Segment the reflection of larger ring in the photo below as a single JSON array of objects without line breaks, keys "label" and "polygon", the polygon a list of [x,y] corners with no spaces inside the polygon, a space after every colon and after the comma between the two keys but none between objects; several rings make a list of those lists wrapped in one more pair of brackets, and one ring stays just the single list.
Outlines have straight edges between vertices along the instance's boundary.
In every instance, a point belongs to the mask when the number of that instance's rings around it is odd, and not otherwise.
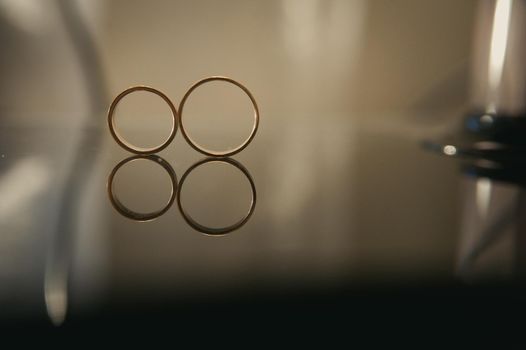
[{"label": "reflection of larger ring", "polygon": [[[185,94],[179,105],[179,114],[181,130],[182,133],[187,142],[196,150],[208,156],[221,157],[226,157],[231,156],[245,149],[255,136],[259,123],[259,110],[255,99],[251,92],[244,86],[240,83],[228,77],[213,76],[201,80],[192,85]],[[191,139],[183,125],[183,109],[186,101],[192,92],[199,86],[212,81],[224,81],[235,85],[242,89],[248,96],[253,104],[254,112],[254,122],[253,127],[249,136],[241,145],[231,151],[217,152],[208,150],[201,146]]]},{"label": "reflection of larger ring", "polygon": [[[178,124],[178,114],[176,108],[168,97],[160,91],[151,87],[143,86],[135,86],[127,89],[122,92],[115,98],[110,106],[108,113],[108,123],[111,134],[117,143],[122,147],[130,152],[138,154],[153,154],[159,152],[168,146],[172,141],[176,135]],[[145,91],[153,93],[162,98],[168,105],[170,107],[173,120],[171,131],[169,136],[163,143],[158,146],[150,148],[144,148],[135,146],[129,143],[116,131],[114,114],[117,106],[121,99],[127,95],[136,91]]]},{"label": "reflection of larger ring", "polygon": [[[175,195],[177,192],[177,178],[175,172],[168,162],[156,155],[136,155],[123,160],[114,167],[108,178],[107,187],[109,198],[114,208],[121,214],[126,217],[136,221],[150,221],[164,214],[172,205],[175,199]],[[172,187],[171,189],[170,198],[164,207],[157,211],[149,213],[138,213],[127,208],[117,197],[113,190],[113,184],[114,178],[117,172],[121,167],[130,162],[141,159],[148,160],[160,165],[164,168],[170,177]]]},{"label": "reflection of larger ring", "polygon": [[[256,201],[256,190],[254,182],[248,170],[240,163],[235,160],[228,158],[206,158],[191,166],[183,175],[180,182],[177,195],[177,201],[179,209],[184,219],[191,227],[200,232],[211,235],[220,235],[229,233],[242,227],[249,219],[254,212]],[[250,207],[246,215],[240,220],[234,224],[226,227],[216,228],[207,227],[194,220],[183,208],[181,200],[181,193],[185,179],[188,177],[193,170],[202,165],[211,162],[226,163],[232,165],[240,170],[247,178],[250,184],[252,196]]]}]

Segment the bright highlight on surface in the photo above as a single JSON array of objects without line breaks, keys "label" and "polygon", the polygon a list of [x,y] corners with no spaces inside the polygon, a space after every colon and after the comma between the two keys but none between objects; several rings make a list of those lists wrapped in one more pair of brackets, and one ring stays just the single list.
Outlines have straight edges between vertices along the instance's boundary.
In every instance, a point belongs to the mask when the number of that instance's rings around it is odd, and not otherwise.
[{"label": "bright highlight on surface", "polygon": [[491,112],[496,112],[496,105],[498,101],[498,90],[501,83],[504,63],[508,40],[508,34],[510,21],[511,9],[513,0],[498,0],[496,4],[491,37],[490,57],[488,77],[489,91],[490,96],[489,100],[490,104],[487,109]]},{"label": "bright highlight on surface", "polygon": [[476,183],[476,196],[475,200],[477,209],[479,214],[482,218],[486,217],[488,212],[491,199],[492,187],[492,183],[490,179],[486,178],[479,178]]},{"label": "bright highlight on surface", "polygon": [[452,145],[447,145],[443,147],[443,153],[450,156],[456,155],[457,151],[456,147]]}]

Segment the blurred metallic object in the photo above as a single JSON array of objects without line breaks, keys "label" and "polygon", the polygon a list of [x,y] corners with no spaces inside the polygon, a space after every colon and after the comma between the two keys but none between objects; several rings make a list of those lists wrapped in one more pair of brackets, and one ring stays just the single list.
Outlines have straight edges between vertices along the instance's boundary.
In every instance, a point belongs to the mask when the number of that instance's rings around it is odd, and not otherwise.
[{"label": "blurred metallic object", "polygon": [[[167,161],[160,157],[155,155],[136,155],[123,160],[116,165],[111,172],[108,178],[107,185],[107,189],[110,201],[114,208],[122,215],[135,221],[145,222],[153,220],[163,215],[173,204],[177,190],[177,177],[175,171]],[[162,209],[149,213],[139,213],[131,210],[120,201],[115,193],[113,188],[114,179],[116,174],[121,167],[131,162],[142,159],[151,161],[156,164],[158,164],[166,170],[170,178],[171,182],[170,196],[168,201]]]},{"label": "blurred metallic object", "polygon": [[480,1],[475,34],[471,91],[471,111],[465,121],[466,131],[483,139],[516,146],[524,146],[525,142],[523,136],[526,131],[526,67],[524,63],[526,56],[526,2],[519,0],[497,0],[493,1]]},{"label": "blurred metallic object", "polygon": [[[176,134],[178,126],[178,114],[176,108],[168,97],[160,91],[154,88],[146,86],[133,86],[123,91],[114,99],[109,108],[108,113],[108,122],[110,133],[118,144],[123,148],[130,152],[143,155],[152,154],[159,152],[168,146],[174,138]],[[129,143],[116,131],[115,120],[115,111],[118,104],[125,96],[136,91],[145,91],[153,93],[161,97],[170,107],[172,114],[173,121],[169,136],[163,143],[158,146],[150,148],[144,148],[135,146]]]},{"label": "blurred metallic object", "polygon": [[479,5],[477,21],[475,29],[475,44],[473,57],[472,92],[472,106],[476,109],[482,109],[488,113],[515,115],[524,114],[526,107],[526,68],[523,63],[526,56],[526,2],[519,0],[497,0],[493,1],[480,1]]},{"label": "blurred metallic object", "polygon": [[[98,49],[96,40],[87,23],[87,18],[83,18],[79,2],[64,0],[58,0],[59,11],[65,26],[66,32],[73,47],[76,56],[81,65],[82,69],[90,105],[91,113],[99,113],[104,109],[109,98],[107,77],[101,57],[101,53]],[[88,120],[86,125],[93,125],[93,120]],[[89,2],[94,7],[94,1]]]},{"label": "blurred metallic object", "polygon": [[[255,136],[259,125],[259,110],[255,99],[251,92],[243,85],[239,82],[228,77],[216,76],[212,76],[203,79],[193,84],[185,94],[179,105],[180,120],[182,133],[187,142],[196,150],[208,156],[217,157],[228,157],[240,152],[245,149]],[[203,147],[198,145],[188,134],[183,125],[183,109],[187,99],[194,90],[201,85],[212,81],[224,81],[235,85],[242,89],[249,97],[254,107],[254,123],[250,135],[241,145],[234,149],[229,151],[219,152],[208,150]]]},{"label": "blurred metallic object", "polygon": [[50,252],[46,266],[44,280],[44,295],[47,313],[54,326],[60,326],[64,321],[66,317],[68,305],[68,277],[70,261],[70,257],[67,251],[65,250],[71,247],[56,247]]},{"label": "blurred metallic object", "polygon": [[520,256],[522,250],[517,243],[523,234],[524,228],[518,219],[524,212],[524,205],[520,205],[520,198],[524,197],[524,188],[517,184],[493,179],[494,174],[487,171],[487,165],[483,164],[467,166],[464,187],[464,206],[462,211],[460,243],[455,268],[457,276],[467,282],[483,281],[497,278],[505,280],[514,279],[523,268]]},{"label": "blurred metallic object", "polygon": [[520,219],[525,211],[524,200],[526,149],[526,68],[523,63],[526,56],[526,2],[522,0],[488,0],[479,2],[475,34],[471,94],[471,109],[464,121],[464,132],[454,146],[450,144],[435,149],[449,156],[470,157],[471,161],[463,167],[468,176],[465,186],[465,202],[462,218],[461,241],[456,267],[458,277],[469,281],[489,279],[497,277],[508,279],[524,272],[523,243],[525,235],[525,225]]},{"label": "blurred metallic object", "polygon": [[[68,289],[70,278],[73,255],[72,248],[78,232],[77,223],[77,216],[80,211],[82,194],[89,178],[93,173],[93,166],[96,162],[98,156],[86,150],[90,147],[95,147],[102,142],[102,134],[95,128],[87,132],[82,133],[74,152],[73,163],[63,185],[60,196],[57,211],[60,215],[57,222],[53,222],[53,234],[46,257],[44,283],[44,296],[47,313],[53,325],[60,326],[67,318],[69,294]],[[89,102],[89,111],[82,120],[82,127],[87,128],[98,125],[98,117],[101,107],[107,104],[107,83],[95,41],[80,10],[78,2],[63,0],[57,0],[58,8],[64,28],[81,68]],[[80,171],[77,174],[73,169]]]},{"label": "blurred metallic object", "polygon": [[470,92],[471,96],[470,106],[463,121],[463,129],[454,131],[453,140],[450,135],[444,140],[425,142],[425,146],[429,149],[438,151],[448,156],[458,156],[474,158],[495,159],[501,162],[523,163],[526,149],[526,69],[524,63],[526,56],[526,2],[522,0],[481,0],[478,4],[475,28]]},{"label": "blurred metallic object", "polygon": [[[206,158],[193,164],[184,174],[181,179],[177,195],[177,201],[179,209],[184,219],[191,227],[200,232],[209,235],[213,235],[215,236],[227,234],[240,228],[246,224],[254,212],[256,203],[256,189],[255,184],[249,172],[242,164],[235,160],[230,158]],[[191,174],[191,172],[200,166],[212,162],[229,164],[240,170],[246,177],[250,184],[252,195],[250,207],[245,216],[237,222],[229,226],[218,228],[207,227],[194,220],[184,209],[182,205],[181,193],[185,179]]]}]

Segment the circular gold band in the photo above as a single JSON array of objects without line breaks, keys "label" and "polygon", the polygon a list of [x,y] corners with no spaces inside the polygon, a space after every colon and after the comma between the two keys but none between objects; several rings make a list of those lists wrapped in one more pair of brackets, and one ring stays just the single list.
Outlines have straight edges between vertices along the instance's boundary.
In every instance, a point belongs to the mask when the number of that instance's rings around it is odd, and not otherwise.
[{"label": "circular gold band", "polygon": [[[235,80],[227,77],[217,76],[212,76],[201,80],[192,85],[185,94],[179,105],[179,117],[181,132],[188,143],[196,150],[208,156],[217,157],[226,157],[231,156],[243,150],[248,146],[255,136],[259,125],[259,110],[255,99],[251,92],[243,85]],[[242,89],[248,96],[253,104],[254,112],[254,123],[250,135],[241,145],[234,149],[229,151],[218,152],[209,150],[201,146],[192,139],[184,127],[183,120],[183,111],[185,103],[192,92],[198,87],[212,81],[224,81],[235,85]]]},{"label": "circular gold band", "polygon": [[[108,113],[108,123],[111,134],[117,143],[123,148],[132,153],[145,155],[146,154],[153,154],[159,152],[168,146],[174,138],[176,134],[178,126],[178,114],[176,108],[168,97],[160,91],[154,88],[146,86],[133,86],[123,91],[114,99],[109,108]],[[118,103],[127,95],[136,91],[145,91],[153,93],[161,97],[168,105],[170,107],[173,120],[169,136],[161,145],[150,148],[144,148],[135,146],[124,140],[124,139],[116,130],[114,114]]]}]

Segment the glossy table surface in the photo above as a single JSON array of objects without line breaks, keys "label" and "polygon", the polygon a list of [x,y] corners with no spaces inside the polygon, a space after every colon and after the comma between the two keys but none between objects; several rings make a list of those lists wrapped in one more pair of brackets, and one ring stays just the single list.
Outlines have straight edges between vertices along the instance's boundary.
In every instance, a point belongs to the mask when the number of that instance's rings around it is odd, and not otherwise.
[{"label": "glossy table surface", "polygon": [[[35,124],[5,123],[0,129],[0,305],[4,322],[41,320],[58,325],[119,309],[137,317],[136,305],[197,305],[210,300],[225,306],[237,299],[267,300],[273,296],[330,294],[355,289],[390,290],[403,287],[406,291],[423,285],[448,286],[506,285],[519,279],[523,269],[521,256],[523,193],[521,186],[463,172],[460,161],[428,152],[420,145],[425,134],[413,127],[386,123],[383,127],[354,123],[348,118],[325,117],[324,123],[306,123],[300,118],[262,119],[259,132],[249,147],[231,159],[215,159],[199,163],[204,158],[186,144],[180,133],[166,150],[151,158],[140,158],[127,162],[131,156],[112,140],[102,112],[88,122],[80,116],[78,122]],[[108,193],[108,179],[113,170],[114,176],[111,188],[115,197]],[[224,127],[223,135],[242,131]],[[189,223],[182,214],[181,207],[194,221]],[[151,217],[134,214],[161,211]],[[217,131],[204,129],[204,137]],[[232,230],[216,230],[233,225]],[[168,175],[173,170],[173,185]]]}]

